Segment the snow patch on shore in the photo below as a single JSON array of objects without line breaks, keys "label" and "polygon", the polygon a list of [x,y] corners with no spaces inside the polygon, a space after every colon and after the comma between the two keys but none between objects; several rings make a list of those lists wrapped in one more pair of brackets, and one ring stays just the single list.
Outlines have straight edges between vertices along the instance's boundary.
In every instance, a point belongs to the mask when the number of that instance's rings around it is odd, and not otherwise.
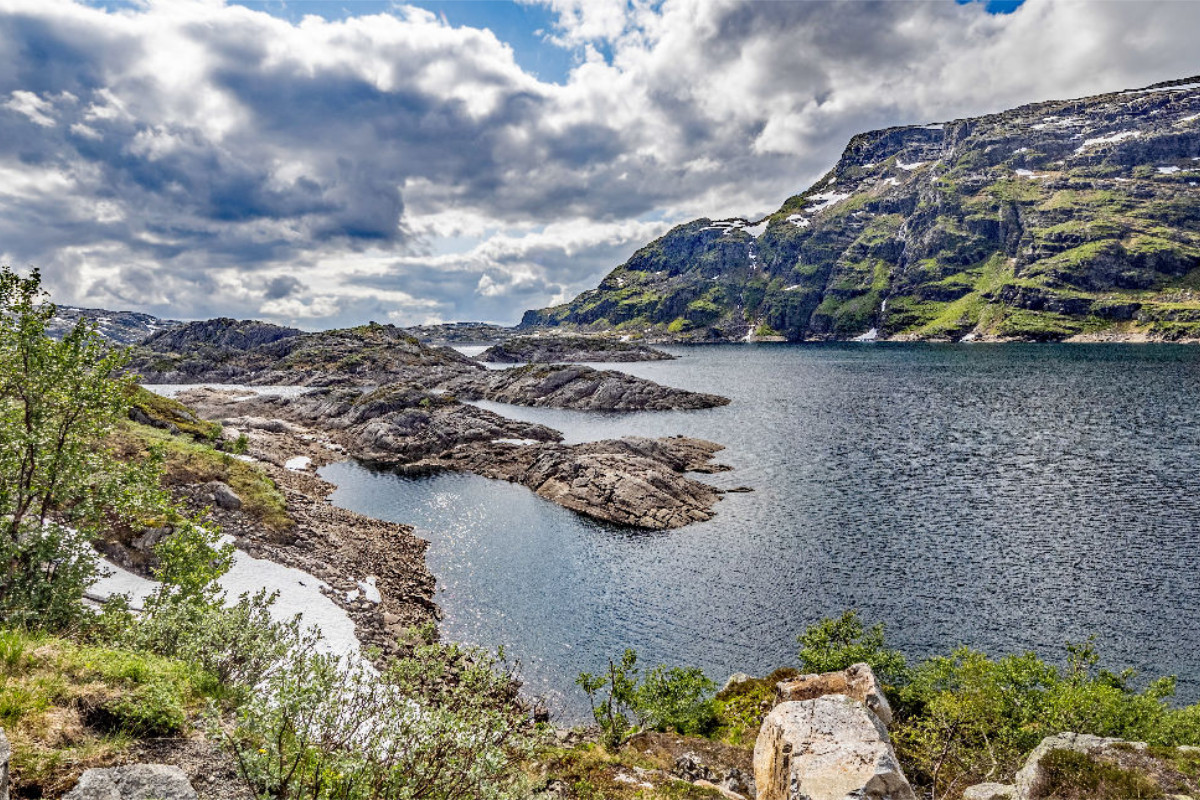
[{"label": "snow patch on shore", "polygon": [[[328,585],[305,571],[253,557],[238,549],[234,554],[232,567],[218,582],[224,591],[227,603],[231,605],[244,593],[253,594],[263,589],[278,593],[277,601],[269,608],[272,618],[281,622],[288,621],[299,613],[302,627],[316,627],[323,636],[317,646],[319,650],[338,655],[357,654],[360,649],[353,622],[347,613],[320,591]],[[158,586],[158,582],[137,575],[107,561],[101,561],[101,567],[110,573],[97,579],[90,588],[93,594],[105,598],[118,594],[127,594],[134,608],[141,608]],[[379,591],[370,584],[376,596]]]}]

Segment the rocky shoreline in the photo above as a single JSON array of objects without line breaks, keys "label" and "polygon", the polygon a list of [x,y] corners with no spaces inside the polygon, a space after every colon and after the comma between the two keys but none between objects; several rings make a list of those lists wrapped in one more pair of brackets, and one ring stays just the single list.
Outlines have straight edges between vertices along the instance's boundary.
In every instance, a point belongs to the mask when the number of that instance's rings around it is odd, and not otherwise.
[{"label": "rocky shoreline", "polygon": [[258,442],[265,436],[287,436],[304,443],[323,442],[308,449],[327,460],[334,451],[372,463],[409,470],[452,469],[523,484],[542,496],[567,508],[602,521],[657,530],[668,529],[711,518],[723,491],[686,475],[727,470],[710,459],[723,447],[715,443],[680,437],[656,439],[630,438],[573,445],[561,444],[561,433],[540,425],[515,421],[447,397],[404,386],[387,386],[369,392],[353,389],[318,389],[293,398],[274,395],[246,396],[235,391],[201,388],[181,392],[179,398],[207,418],[221,421],[230,436],[245,432]]}]

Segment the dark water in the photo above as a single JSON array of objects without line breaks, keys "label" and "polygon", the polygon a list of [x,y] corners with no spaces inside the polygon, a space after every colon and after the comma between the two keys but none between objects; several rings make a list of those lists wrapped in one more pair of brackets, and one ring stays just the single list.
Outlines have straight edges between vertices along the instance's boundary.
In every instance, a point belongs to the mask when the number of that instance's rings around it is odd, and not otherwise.
[{"label": "dark water", "polygon": [[321,474],[339,486],[334,502],[371,515],[414,524],[432,541],[428,561],[438,580],[446,637],[491,646],[502,644],[522,662],[527,684],[570,720],[585,707],[572,678],[631,645],[647,663],[698,664],[719,682],[734,670],[760,674],[795,661],[795,636],[819,618],[851,608],[886,624],[889,640],[914,658],[968,644],[993,654],[1030,649],[1059,662],[1065,643],[1096,634],[1105,665],[1180,676],[1180,699],[1200,700],[1200,348],[1154,345],[850,345],[829,346],[738,345],[674,349],[680,360],[620,367],[667,384],[728,395],[732,405],[707,411],[613,415],[487,405],[503,413],[550,424],[575,441],[625,434],[689,434],[728,445],[718,457],[736,470],[707,478],[723,486],[750,485],[754,493],[726,495],[713,521],[663,533],[637,532],[591,522],[512,485],[467,475],[404,478],[347,463],[326,467]]}]

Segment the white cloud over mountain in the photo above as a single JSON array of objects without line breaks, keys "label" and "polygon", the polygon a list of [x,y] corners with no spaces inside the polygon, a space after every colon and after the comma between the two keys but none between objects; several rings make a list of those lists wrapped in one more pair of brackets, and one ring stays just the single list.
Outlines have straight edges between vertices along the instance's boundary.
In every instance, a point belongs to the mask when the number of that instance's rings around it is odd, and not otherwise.
[{"label": "white cloud over mountain", "polygon": [[1137,86],[1200,72],[1193,39],[1200,26],[1200,3],[1080,3],[1031,0],[1012,15],[989,15],[980,4],[771,2],[548,0],[560,24],[547,34],[581,58],[563,85],[541,81],[519,68],[511,48],[488,31],[453,27],[420,8],[335,21],[310,16],[298,23],[211,0],[169,0],[109,11],[63,0],[0,0],[0,260],[18,267],[40,266],[60,303],[140,309],[172,317],[255,316],[317,328],[372,319],[409,323],[441,319],[517,320],[522,310],[573,295],[675,222],[696,216],[755,215],[772,209],[830,167],[851,135],[862,130],[973,115],[1028,102]]}]

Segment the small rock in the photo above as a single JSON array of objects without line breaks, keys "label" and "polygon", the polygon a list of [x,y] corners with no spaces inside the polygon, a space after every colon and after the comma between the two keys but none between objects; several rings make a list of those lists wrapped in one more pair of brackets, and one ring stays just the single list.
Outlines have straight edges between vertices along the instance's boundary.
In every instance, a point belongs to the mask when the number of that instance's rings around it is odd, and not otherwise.
[{"label": "small rock", "polygon": [[184,772],[176,766],[157,764],[137,764],[105,769],[90,769],[85,771],[74,788],[64,796],[64,800],[197,800],[197,794],[189,782]]},{"label": "small rock", "polygon": [[1010,784],[984,783],[967,788],[963,793],[962,800],[1014,800],[1016,796],[1016,787]]},{"label": "small rock", "polygon": [[243,504],[242,500],[230,486],[220,481],[211,481],[203,487],[212,497],[216,505],[225,510],[235,511],[241,509]]},{"label": "small rock", "polygon": [[729,677],[722,687],[720,691],[723,692],[735,685],[753,680],[753,676],[742,672],[737,672],[729,676]]}]

